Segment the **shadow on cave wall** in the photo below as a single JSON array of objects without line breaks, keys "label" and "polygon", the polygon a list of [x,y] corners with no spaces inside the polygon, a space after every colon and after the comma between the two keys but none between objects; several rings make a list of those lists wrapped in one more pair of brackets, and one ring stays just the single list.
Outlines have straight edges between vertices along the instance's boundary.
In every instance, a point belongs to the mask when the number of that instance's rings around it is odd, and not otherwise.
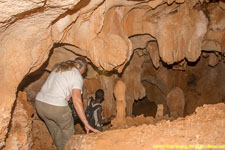
[{"label": "shadow on cave wall", "polygon": [[27,86],[33,82],[34,82],[40,79],[41,76],[46,72],[50,73],[50,71],[46,70],[46,68],[49,62],[49,58],[50,60],[52,53],[53,55],[53,51],[55,47],[53,47],[50,51],[48,59],[44,62],[40,68],[33,72],[25,76],[21,82],[18,86],[17,91],[24,91],[24,90]]},{"label": "shadow on cave wall", "polygon": [[144,97],[144,98],[140,100],[134,101],[133,106],[133,110],[132,115],[136,116],[134,117],[141,115],[142,113],[145,117],[150,116],[155,117],[157,110],[157,106],[154,102],[150,102],[147,98],[148,97]]}]

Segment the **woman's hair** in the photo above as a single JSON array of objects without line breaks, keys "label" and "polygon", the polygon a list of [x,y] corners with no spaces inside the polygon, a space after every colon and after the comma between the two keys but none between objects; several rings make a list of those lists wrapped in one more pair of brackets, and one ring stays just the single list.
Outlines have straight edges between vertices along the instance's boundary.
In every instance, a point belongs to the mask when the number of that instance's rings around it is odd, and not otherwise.
[{"label": "woman's hair", "polygon": [[87,69],[87,60],[86,62],[85,58],[81,57],[78,57],[74,60],[67,60],[67,61],[56,64],[55,65],[53,68],[53,71],[58,72],[62,72],[72,70],[72,68],[80,69],[81,68],[84,66],[85,68],[85,72]]}]

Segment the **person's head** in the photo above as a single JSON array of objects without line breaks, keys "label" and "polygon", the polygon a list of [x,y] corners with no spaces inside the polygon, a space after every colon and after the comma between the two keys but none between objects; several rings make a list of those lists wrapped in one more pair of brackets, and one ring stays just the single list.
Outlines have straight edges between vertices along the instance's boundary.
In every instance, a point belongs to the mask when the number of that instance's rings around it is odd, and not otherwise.
[{"label": "person's head", "polygon": [[104,91],[102,89],[98,89],[95,94],[95,100],[99,102],[105,101],[104,100]]},{"label": "person's head", "polygon": [[79,71],[81,74],[85,74],[86,73],[88,68],[87,69],[87,64],[88,64],[84,57],[78,57],[73,61],[75,62],[75,66]]},{"label": "person's head", "polygon": [[81,57],[78,57],[74,60],[68,60],[64,62],[59,63],[54,66],[53,69],[56,72],[61,72],[68,71],[75,67],[76,68],[77,68],[80,73],[83,74],[87,71],[87,60],[86,62],[85,58]]}]

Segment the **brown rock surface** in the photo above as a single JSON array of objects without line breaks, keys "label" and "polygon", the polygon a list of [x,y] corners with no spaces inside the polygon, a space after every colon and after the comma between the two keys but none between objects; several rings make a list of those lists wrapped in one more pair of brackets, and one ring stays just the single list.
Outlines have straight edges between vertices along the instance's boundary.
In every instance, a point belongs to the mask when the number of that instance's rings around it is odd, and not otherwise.
[{"label": "brown rock surface", "polygon": [[[210,20],[208,30],[204,38],[203,46],[202,48],[203,50],[212,51],[216,51],[224,53],[225,51],[225,30],[224,32],[225,26],[225,10],[221,8],[219,4],[212,4],[207,7],[209,17]],[[220,2],[221,4],[223,3],[221,2]]]},{"label": "brown rock surface", "polygon": [[184,112],[185,100],[183,90],[178,87],[173,88],[168,94],[167,97],[167,105],[169,109],[170,115],[170,116],[175,118],[179,117],[183,117]]},{"label": "brown rock surface", "polygon": [[17,150],[19,149],[30,150],[33,144],[31,132],[32,126],[32,119],[31,117],[34,113],[34,111],[31,104],[27,101],[26,93],[20,91],[17,98],[14,111],[13,112],[11,123],[11,127],[9,132],[9,136],[7,137],[5,147],[4,146],[3,150]]},{"label": "brown rock surface", "polygon": [[116,118],[113,120],[112,121],[112,125],[115,126],[124,126],[126,123],[125,116],[126,118],[126,101],[125,97],[126,93],[126,86],[124,82],[120,80],[118,80],[115,85],[114,89],[114,93],[116,100],[116,110],[117,110],[116,114]]},{"label": "brown rock surface", "polygon": [[104,149],[113,150],[135,150],[139,149],[144,150],[154,149],[153,145],[154,146],[186,146],[188,150],[190,147],[188,146],[196,146],[203,145],[201,146],[214,145],[224,145],[225,141],[225,132],[224,128],[225,118],[225,104],[223,103],[213,105],[204,105],[203,107],[199,107],[196,111],[196,114],[170,122],[171,121],[161,121],[154,125],[146,125],[146,124],[136,127],[132,127],[127,129],[123,129],[108,131],[99,134],[79,135],[74,136],[67,142],[66,150],[73,150],[77,149],[82,150],[106,150]]},{"label": "brown rock surface", "polygon": [[133,105],[134,100],[142,99],[145,95],[145,89],[141,82],[141,78],[143,70],[142,67],[144,60],[145,59],[137,54],[139,53],[134,53],[130,62],[129,63],[129,64],[125,69],[122,75],[122,82],[123,80],[126,86],[126,93],[127,115],[130,116],[132,115],[132,111]]},{"label": "brown rock surface", "polygon": [[148,51],[151,58],[153,64],[155,68],[159,68],[160,64],[159,60],[160,62],[160,60],[158,48],[157,42],[149,42],[146,48]]},{"label": "brown rock surface", "polygon": [[53,141],[47,128],[44,122],[40,120],[37,116],[37,115],[36,113],[35,119],[33,121],[32,132],[32,136],[33,144],[31,149],[34,150],[56,150],[56,146],[55,148]]},{"label": "brown rock surface", "polygon": [[[9,124],[13,111],[13,105],[16,99],[17,88],[23,79],[29,74],[33,72],[43,65],[48,58],[52,48],[59,44],[63,46],[56,51],[64,53],[61,55],[57,55],[49,65],[49,69],[55,62],[71,58],[74,53],[86,56],[97,68],[115,72],[124,72],[121,79],[125,82],[127,89],[126,97],[127,103],[127,111],[130,116],[132,113],[133,100],[142,98],[147,94],[150,101],[165,104],[165,96],[172,87],[179,86],[183,90],[188,104],[185,108],[185,112],[188,114],[192,113],[196,107],[208,103],[216,103],[221,101],[224,96],[224,65],[217,61],[214,56],[207,60],[211,66],[216,66],[209,69],[204,66],[206,61],[199,61],[199,57],[203,48],[207,51],[216,51],[220,52],[218,58],[224,59],[225,43],[224,3],[220,1],[219,3],[214,1],[207,6],[207,11],[203,10],[203,0],[194,0],[190,1],[178,0],[131,1],[123,0],[87,0],[83,1],[75,0],[66,0],[62,1],[58,0],[33,0],[29,1],[25,0],[4,0],[0,2],[0,71],[0,95],[1,99],[0,108],[0,149],[4,146],[6,136],[8,132]],[[97,78],[97,81],[90,81],[90,84],[97,83],[95,87],[92,86],[85,92],[91,95],[98,88],[103,88],[106,93],[107,99],[102,106],[107,117],[115,113],[115,103],[113,95],[113,88],[116,77],[115,73],[110,76],[104,73],[99,76],[92,72],[90,78]],[[155,84],[148,85],[144,87],[141,82],[144,70],[143,63],[147,60],[142,57],[138,58],[133,52],[134,49],[145,48],[143,45],[149,41],[154,42],[154,51],[150,51],[151,58],[155,67],[160,69],[154,70],[153,66],[149,66],[147,76],[151,75]],[[181,65],[198,60],[202,66],[196,66],[197,69],[189,69],[192,67],[187,67],[186,73],[172,71],[165,63],[170,64]],[[33,98],[40,84],[41,83],[35,83],[29,88],[34,87],[31,92]],[[138,43],[138,35],[149,35],[151,38],[142,37]],[[128,61],[131,65],[124,70]],[[131,38],[137,36],[136,43]],[[132,55],[134,55],[133,61],[129,62]],[[159,66],[167,66],[162,69]],[[65,53],[65,49],[70,50]],[[158,49],[155,47],[157,42]],[[66,55],[71,52],[72,55]],[[185,79],[189,80],[184,83]]]}]

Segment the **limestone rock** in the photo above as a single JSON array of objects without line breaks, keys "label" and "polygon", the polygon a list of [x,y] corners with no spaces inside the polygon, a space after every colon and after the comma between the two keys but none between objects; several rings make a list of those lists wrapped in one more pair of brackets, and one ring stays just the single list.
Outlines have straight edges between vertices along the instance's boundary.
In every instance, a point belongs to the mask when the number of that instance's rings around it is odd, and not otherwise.
[{"label": "limestone rock", "polygon": [[152,60],[152,62],[155,68],[159,68],[160,64],[159,60],[160,61],[158,46],[156,42],[149,42],[146,48],[148,51]]},{"label": "limestone rock", "polygon": [[170,116],[177,118],[178,117],[183,117],[184,112],[185,100],[183,90],[178,87],[173,88],[168,94],[167,97],[167,104],[169,108],[170,114]]},{"label": "limestone rock", "polygon": [[[201,141],[201,145],[209,145],[207,144],[210,140],[212,145],[223,145],[225,141],[224,120],[225,122],[225,104],[222,103],[214,105],[205,105],[196,109],[197,113],[192,115],[185,118],[179,119],[172,122],[168,121],[163,121],[159,122],[155,125],[147,125],[145,124],[137,127],[133,127],[126,129],[112,130],[97,134],[79,135],[74,136],[67,142],[65,150],[73,150],[77,149],[82,150],[106,150],[104,149],[113,150],[123,150],[127,149],[131,150],[135,150],[139,149],[146,150],[157,148],[160,148],[156,146],[161,142],[164,143],[168,143],[168,146],[179,145],[184,145],[181,143],[185,143],[185,145],[196,145],[196,142]],[[206,136],[210,134],[212,136]]]},{"label": "limestone rock", "polygon": [[159,49],[159,53],[162,60],[169,64],[172,64],[173,62],[177,62],[187,57],[188,61],[196,61],[200,55],[201,51],[201,43],[205,34],[207,30],[207,26],[208,22],[203,12],[194,10],[188,10],[188,6],[184,4],[184,5],[179,8],[173,8],[170,13],[166,14],[159,19],[158,22],[157,31],[155,34],[155,36],[158,42]]},{"label": "limestone rock", "polygon": [[29,104],[27,100],[26,93],[24,92],[19,92],[18,95],[17,102],[16,100],[16,105],[12,118],[11,128],[10,129],[8,138],[6,140],[6,144],[3,150],[13,150],[22,149],[27,150],[31,149],[32,143],[31,131],[32,127],[32,121],[31,117],[34,113],[34,111],[30,103]]},{"label": "limestone rock", "polygon": [[143,65],[144,59],[142,56],[138,56],[137,52],[136,54],[135,52],[129,64],[125,69],[122,76],[122,80],[123,80],[127,88],[126,89],[126,95],[127,111],[127,115],[131,116],[132,114],[133,103],[135,99],[137,99],[135,100],[141,99],[146,95],[144,86],[143,86],[141,82],[141,78],[143,71],[141,66]]},{"label": "limestone rock", "polygon": [[219,60],[218,55],[217,57],[215,53],[210,53],[209,56],[209,65],[213,67],[217,65],[219,62]]},{"label": "limestone rock", "polygon": [[112,119],[112,125],[115,126],[122,126],[126,125],[126,119],[125,121],[126,113],[126,101],[125,97],[126,93],[126,86],[123,81],[120,80],[119,79],[115,85],[114,90],[114,94],[116,98],[116,108],[117,112],[116,117],[113,121]]},{"label": "limestone rock", "polygon": [[202,50],[207,51],[216,51],[221,52],[221,48],[220,44],[216,41],[204,41],[202,46]]},{"label": "limestone rock", "polygon": [[157,112],[155,118],[158,119],[162,118],[163,116],[163,104],[158,104],[157,107]]},{"label": "limestone rock", "polygon": [[222,9],[225,10],[225,3],[223,1],[219,1],[219,4]]},{"label": "limestone rock", "polygon": [[225,29],[224,31],[225,25],[225,10],[221,8],[220,8],[218,4],[212,4],[208,6],[209,15],[210,21],[209,25],[210,31],[209,29],[204,38],[204,40],[203,47],[201,48],[208,50],[208,49],[213,50],[219,51],[223,53],[225,52]]},{"label": "limestone rock", "polygon": [[[16,96],[18,86],[26,76],[40,68],[49,57],[50,51],[56,43],[63,45],[61,48],[68,49],[73,53],[86,56],[96,67],[103,70],[123,72],[122,79],[125,83],[127,88],[126,97],[128,114],[132,114],[132,108],[133,100],[142,98],[146,95],[144,87],[141,82],[143,70],[144,57],[139,57],[137,53],[133,54],[134,48],[142,47],[147,40],[152,40],[143,38],[143,41],[136,45],[132,43],[132,37],[139,35],[148,35],[158,42],[158,53],[151,53],[152,59],[155,66],[159,66],[158,62],[164,62],[170,65],[180,62],[185,59],[189,62],[194,62],[199,59],[204,41],[212,44],[206,44],[206,49],[208,50],[221,48],[221,53],[223,56],[225,51],[224,10],[223,2],[209,4],[207,17],[201,10],[196,8],[196,4],[200,5],[204,1],[194,0],[191,1],[175,0],[136,1],[118,0],[92,0],[88,1],[70,0],[65,1],[55,0],[29,0],[18,0],[14,1],[10,0],[2,0],[0,3],[0,53],[1,57],[0,62],[0,96],[2,100],[0,104],[0,134],[0,149],[4,146],[13,107]],[[156,80],[161,78],[162,82],[156,82],[163,86],[156,86],[150,91],[156,91],[151,96],[164,104],[165,100],[163,93],[168,94],[167,90],[172,88],[175,85],[187,89],[186,95],[188,100],[198,97],[199,101],[189,101],[188,109],[187,113],[193,112],[191,105],[195,108],[205,102],[203,99],[210,103],[213,96],[216,102],[220,100],[224,93],[223,65],[219,63],[213,68],[205,70],[204,65],[197,71],[186,68],[194,72],[194,76],[200,74],[204,77],[197,77],[190,81],[188,86],[181,81],[186,77],[180,72],[173,72],[164,68],[156,70],[149,68]],[[113,114],[115,109],[115,104],[113,94],[113,88],[116,76],[117,75],[96,77],[99,75],[92,73],[91,78],[97,78],[96,87],[90,86],[88,94],[100,87],[105,90],[109,99],[104,102],[104,111],[108,115]],[[50,65],[73,56],[66,53],[54,58]],[[209,90],[205,86],[215,86],[214,83],[218,84],[219,90]],[[202,72],[211,75],[206,78]],[[164,87],[162,91],[157,87]],[[192,88],[197,89],[193,93]],[[210,20],[208,27],[208,16]],[[215,41],[213,45],[210,41]],[[161,93],[161,97],[156,94]],[[131,62],[132,55],[134,59]],[[198,93],[202,94],[201,98]]]}]

